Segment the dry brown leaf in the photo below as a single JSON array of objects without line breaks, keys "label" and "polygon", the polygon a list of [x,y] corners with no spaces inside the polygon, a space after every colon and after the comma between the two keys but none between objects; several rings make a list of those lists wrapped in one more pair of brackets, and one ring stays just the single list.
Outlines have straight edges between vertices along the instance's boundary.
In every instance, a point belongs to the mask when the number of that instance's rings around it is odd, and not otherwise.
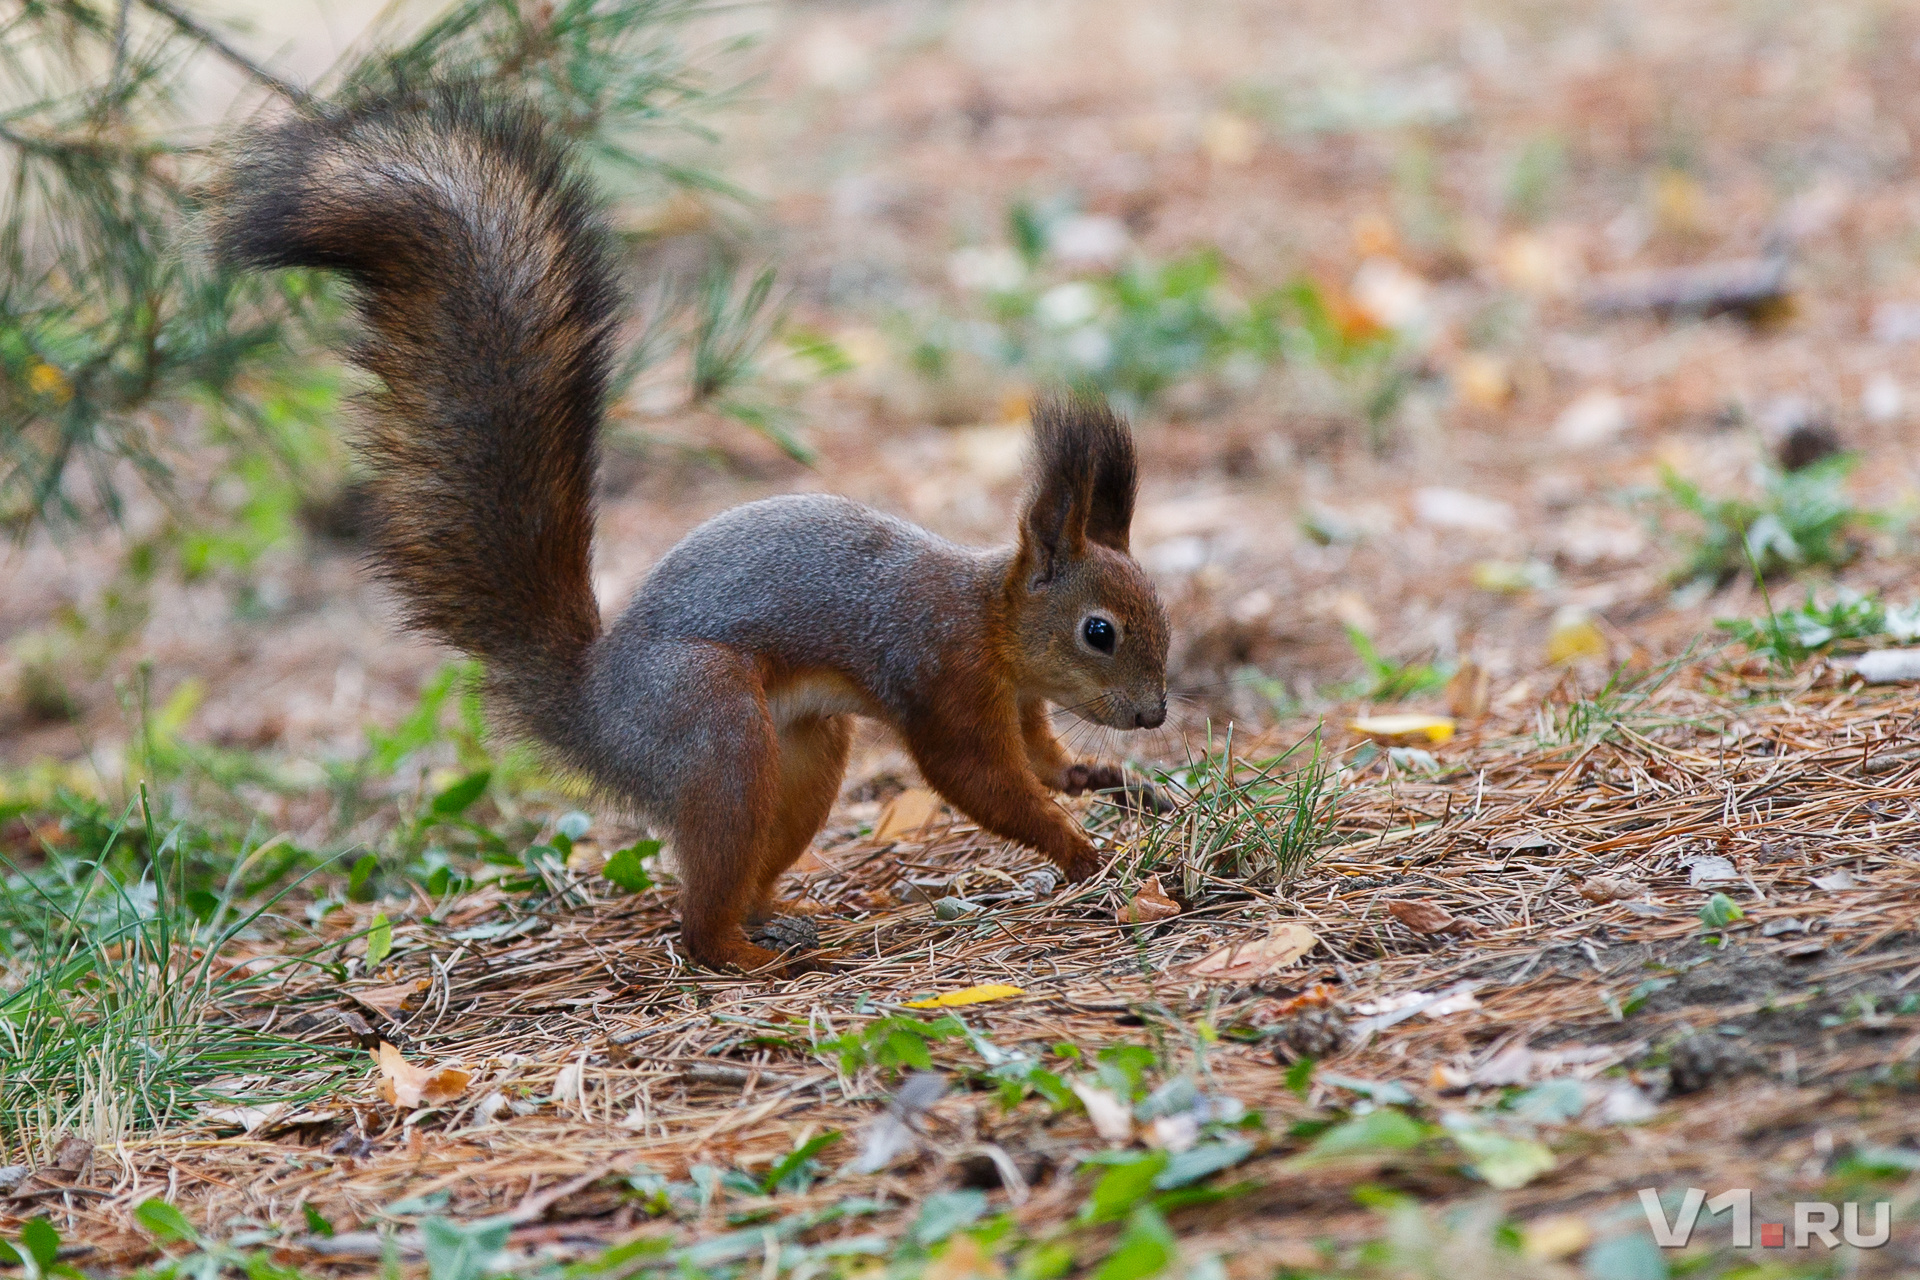
[{"label": "dry brown leaf", "polygon": [[1148,877],[1132,901],[1117,912],[1118,923],[1135,925],[1155,922],[1178,916],[1182,910],[1179,904],[1166,895],[1159,882],[1158,875]]},{"label": "dry brown leaf", "polygon": [[939,813],[941,803],[938,797],[929,790],[914,788],[903,791],[892,798],[886,805],[875,824],[871,838],[876,844],[915,838],[921,835]]},{"label": "dry brown leaf", "polygon": [[70,1174],[78,1174],[85,1169],[94,1152],[94,1144],[76,1135],[68,1134],[63,1137],[57,1147],[52,1163],[53,1167]]},{"label": "dry brown leaf", "polygon": [[1643,895],[1647,890],[1646,886],[1638,882],[1622,878],[1606,876],[1588,877],[1576,890],[1582,898],[1594,903],[1601,904],[1629,899]]},{"label": "dry brown leaf", "polygon": [[1414,931],[1422,934],[1473,933],[1478,931],[1478,926],[1471,920],[1453,915],[1432,903],[1410,900],[1395,900],[1387,903],[1387,909],[1393,917]]},{"label": "dry brown leaf", "polygon": [[1445,687],[1444,694],[1445,704],[1450,715],[1461,721],[1475,721],[1485,716],[1490,704],[1490,678],[1487,670],[1470,660],[1462,662]]},{"label": "dry brown leaf", "polygon": [[1133,1129],[1132,1108],[1111,1091],[1089,1082],[1076,1080],[1071,1085],[1072,1090],[1081,1100],[1099,1136],[1111,1143],[1123,1143],[1131,1140]]},{"label": "dry brown leaf", "polygon": [[1280,1003],[1273,1012],[1274,1018],[1285,1017],[1306,1009],[1324,1008],[1333,1004],[1335,997],[1333,989],[1325,983],[1316,983],[1306,990]]},{"label": "dry brown leaf", "polygon": [[408,1063],[397,1049],[383,1041],[373,1053],[382,1075],[379,1090],[382,1099],[399,1107],[408,1109],[442,1104],[460,1096],[473,1079],[470,1072],[454,1067],[426,1068]]},{"label": "dry brown leaf", "polygon": [[1004,1266],[969,1234],[960,1233],[922,1273],[923,1280],[1002,1280],[1006,1273]]},{"label": "dry brown leaf", "polygon": [[1263,938],[1222,948],[1195,962],[1189,970],[1193,975],[1228,981],[1254,981],[1279,968],[1291,965],[1319,945],[1319,939],[1313,931],[1300,924],[1279,925]]},{"label": "dry brown leaf", "polygon": [[398,1021],[408,998],[426,991],[430,985],[428,979],[419,979],[411,982],[358,990],[349,990],[344,993],[351,999],[391,1021]]}]

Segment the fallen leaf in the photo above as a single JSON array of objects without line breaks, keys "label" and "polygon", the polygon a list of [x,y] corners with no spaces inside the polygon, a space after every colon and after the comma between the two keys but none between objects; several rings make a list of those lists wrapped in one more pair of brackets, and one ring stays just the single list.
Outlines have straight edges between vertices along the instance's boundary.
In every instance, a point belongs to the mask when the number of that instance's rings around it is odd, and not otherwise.
[{"label": "fallen leaf", "polygon": [[1847,870],[1841,869],[1827,875],[1811,877],[1811,883],[1824,891],[1833,892],[1866,887],[1863,883]]},{"label": "fallen leaf", "polygon": [[1259,131],[1253,121],[1237,113],[1220,111],[1206,117],[1201,126],[1201,147],[1208,158],[1216,164],[1229,167],[1243,167],[1253,159],[1259,140]]},{"label": "fallen leaf", "polygon": [[1002,1280],[1006,1273],[1004,1265],[996,1259],[970,1233],[962,1232],[955,1236],[943,1251],[921,1272],[922,1280]]},{"label": "fallen leaf", "polygon": [[52,1163],[55,1168],[70,1174],[78,1174],[85,1169],[94,1152],[94,1144],[76,1135],[68,1134],[62,1138],[56,1149]]},{"label": "fallen leaf", "polygon": [[1577,890],[1580,896],[1593,903],[1602,904],[1639,897],[1647,891],[1646,886],[1631,880],[1606,876],[1594,876],[1584,880]]},{"label": "fallen leaf", "polygon": [[1367,1021],[1355,1027],[1356,1035],[1383,1029],[1416,1014],[1421,1014],[1434,1019],[1481,1007],[1469,984],[1461,984],[1446,992],[1437,994],[1416,990],[1371,1001],[1358,1002],[1353,1005],[1354,1012],[1367,1016]]},{"label": "fallen leaf", "polygon": [[912,788],[899,793],[888,802],[876,821],[871,837],[877,844],[916,838],[924,832],[940,811],[941,801],[932,791],[919,788]]},{"label": "fallen leaf", "polygon": [[983,1003],[1023,994],[1024,988],[1007,984],[981,984],[914,1001],[905,1002],[904,1007],[922,1009],[956,1007]]},{"label": "fallen leaf", "polygon": [[1461,357],[1453,372],[1453,383],[1463,401],[1472,406],[1488,409],[1498,409],[1506,403],[1512,392],[1512,382],[1506,363],[1497,357],[1483,352],[1469,352]]},{"label": "fallen leaf", "polygon": [[1115,914],[1119,923],[1135,925],[1155,922],[1178,916],[1181,910],[1180,905],[1166,895],[1159,882],[1158,875],[1149,877],[1136,894],[1132,901]]},{"label": "fallen leaf", "polygon": [[1730,859],[1716,855],[1707,855],[1687,859],[1684,864],[1689,869],[1689,883],[1694,886],[1739,880],[1738,872]]},{"label": "fallen leaf", "polygon": [[1360,717],[1349,722],[1348,727],[1355,732],[1386,742],[1416,738],[1423,738],[1431,744],[1446,743],[1455,733],[1455,722],[1449,717],[1415,713],[1405,713]]},{"label": "fallen leaf", "polygon": [[1325,983],[1315,983],[1306,990],[1281,1002],[1272,1013],[1275,1018],[1285,1017],[1306,1009],[1324,1008],[1331,1005],[1335,998],[1333,988]]},{"label": "fallen leaf", "polygon": [[1490,677],[1485,669],[1471,660],[1463,661],[1445,687],[1444,697],[1448,712],[1457,720],[1474,721],[1484,716],[1490,706]]},{"label": "fallen leaf", "polygon": [[889,1101],[887,1109],[873,1119],[863,1131],[861,1151],[850,1164],[851,1170],[858,1173],[876,1173],[886,1168],[901,1156],[915,1150],[920,1142],[917,1130],[920,1115],[946,1095],[948,1084],[946,1077],[940,1072],[915,1072],[909,1075]]},{"label": "fallen leaf", "polygon": [[218,1127],[228,1128],[237,1127],[247,1134],[251,1134],[278,1115],[283,1109],[282,1105],[266,1106],[239,1106],[201,1108],[198,1113],[200,1119]]},{"label": "fallen leaf", "polygon": [[1657,1106],[1636,1086],[1628,1081],[1619,1081],[1611,1088],[1602,1101],[1601,1118],[1605,1124],[1625,1124],[1638,1123],[1652,1118],[1657,1112]]},{"label": "fallen leaf", "polygon": [[1394,900],[1386,903],[1389,914],[1416,932],[1424,934],[1443,934],[1448,933],[1471,934],[1479,932],[1479,926],[1470,919],[1454,916],[1442,908],[1428,902],[1408,900]]},{"label": "fallen leaf", "polygon": [[1282,924],[1263,938],[1222,948],[1193,963],[1188,971],[1194,975],[1229,981],[1251,981],[1263,977],[1275,969],[1291,965],[1319,945],[1319,939],[1313,931],[1299,924]]},{"label": "fallen leaf", "polygon": [[1567,447],[1584,449],[1608,443],[1626,431],[1630,423],[1625,402],[1619,396],[1607,391],[1594,391],[1573,402],[1557,418],[1552,429],[1553,439]]},{"label": "fallen leaf", "polygon": [[1569,1214],[1542,1217],[1524,1226],[1521,1235],[1521,1252],[1528,1260],[1539,1262],[1557,1261],[1584,1250],[1594,1239],[1594,1229],[1582,1218]]},{"label": "fallen leaf", "polygon": [[1070,1088],[1082,1101],[1099,1136],[1110,1143],[1118,1143],[1130,1141],[1133,1131],[1132,1109],[1111,1091],[1083,1081],[1075,1081]]},{"label": "fallen leaf", "polygon": [[1414,498],[1415,514],[1420,522],[1434,527],[1482,533],[1504,533],[1513,527],[1516,521],[1515,510],[1508,503],[1464,491],[1443,487],[1428,487],[1416,491]]},{"label": "fallen leaf", "polygon": [[406,1109],[443,1104],[461,1095],[471,1082],[472,1073],[454,1067],[424,1068],[408,1063],[397,1049],[383,1040],[373,1054],[382,1076],[378,1092],[385,1101]]},{"label": "fallen leaf", "polygon": [[610,855],[595,841],[583,839],[575,841],[566,859],[566,868],[578,875],[596,875],[606,864]]},{"label": "fallen leaf", "polygon": [[1851,666],[1865,682],[1873,684],[1910,682],[1920,680],[1920,649],[1892,649],[1874,651],[1861,655]]},{"label": "fallen leaf", "polygon": [[1609,655],[1609,647],[1605,637],[1591,619],[1582,614],[1569,614],[1556,617],[1549,634],[1546,655],[1549,665],[1558,665],[1583,659],[1606,660]]},{"label": "fallen leaf", "polygon": [[407,1000],[414,995],[425,992],[431,983],[425,979],[419,979],[411,982],[358,990],[348,990],[343,993],[349,998],[391,1021],[397,1021],[403,1012]]},{"label": "fallen leaf", "polygon": [[1552,851],[1558,847],[1557,842],[1549,836],[1538,831],[1531,830],[1499,837],[1489,842],[1488,847],[1492,851],[1511,852],[1519,852],[1539,850]]}]

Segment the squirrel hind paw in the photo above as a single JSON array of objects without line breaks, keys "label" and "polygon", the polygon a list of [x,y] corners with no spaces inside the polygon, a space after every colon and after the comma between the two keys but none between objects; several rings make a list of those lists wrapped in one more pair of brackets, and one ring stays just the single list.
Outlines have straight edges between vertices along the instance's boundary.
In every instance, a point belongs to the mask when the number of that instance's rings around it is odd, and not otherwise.
[{"label": "squirrel hind paw", "polygon": [[775,915],[756,925],[749,933],[750,940],[758,946],[782,953],[798,950],[816,950],[821,944],[819,928],[812,919],[799,916]]}]

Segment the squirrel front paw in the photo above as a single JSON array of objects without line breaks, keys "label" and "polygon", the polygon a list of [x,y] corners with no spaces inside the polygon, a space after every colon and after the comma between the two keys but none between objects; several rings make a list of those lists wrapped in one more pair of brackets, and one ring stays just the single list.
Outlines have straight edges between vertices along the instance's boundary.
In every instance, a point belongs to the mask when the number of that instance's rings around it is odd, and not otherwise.
[{"label": "squirrel front paw", "polygon": [[1061,790],[1068,795],[1078,795],[1088,791],[1096,792],[1118,790],[1125,787],[1125,778],[1120,768],[1110,764],[1097,764],[1078,763],[1070,766],[1066,769]]},{"label": "squirrel front paw", "polygon": [[1076,853],[1061,866],[1067,882],[1073,884],[1083,883],[1097,876],[1105,864],[1096,849],[1089,847]]},{"label": "squirrel front paw", "polygon": [[1065,771],[1062,789],[1066,794],[1075,795],[1090,791],[1100,794],[1120,807],[1158,814],[1169,813],[1174,807],[1153,783],[1145,780],[1128,781],[1119,767],[1108,764],[1074,764]]}]

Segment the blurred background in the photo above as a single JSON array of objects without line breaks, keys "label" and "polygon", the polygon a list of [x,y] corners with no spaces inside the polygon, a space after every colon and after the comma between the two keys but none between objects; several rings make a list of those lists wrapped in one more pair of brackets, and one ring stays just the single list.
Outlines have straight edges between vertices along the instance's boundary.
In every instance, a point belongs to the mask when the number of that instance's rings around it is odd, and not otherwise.
[{"label": "blurred background", "polygon": [[844,492],[972,543],[1009,536],[1030,394],[1069,381],[1098,385],[1135,420],[1147,465],[1134,546],[1174,606],[1179,723],[1157,737],[1091,745],[1153,756],[1212,719],[1262,726],[1354,707],[1547,708],[1623,666],[1647,667],[1774,609],[1773,639],[1790,648],[1862,630],[1910,635],[1914,414],[1920,410],[1920,188],[1914,178],[1920,14],[1898,3],[1089,3],[1079,0],[708,5],[695,0],[236,4],[27,0],[9,10],[0,47],[0,160],[6,176],[0,328],[0,753],[13,799],[122,778],[128,759],[247,787],[248,804],[298,828],[308,792],[452,688],[446,656],[395,631],[388,602],[357,572],[358,490],[343,441],[356,380],[333,355],[347,323],[336,287],[314,276],[222,280],[195,246],[196,192],[232,131],[305,98],[341,102],[406,74],[477,75],[536,101],[582,142],[626,238],[632,305],[604,472],[598,579],[610,613],[678,535],[717,509],[778,491]]}]

